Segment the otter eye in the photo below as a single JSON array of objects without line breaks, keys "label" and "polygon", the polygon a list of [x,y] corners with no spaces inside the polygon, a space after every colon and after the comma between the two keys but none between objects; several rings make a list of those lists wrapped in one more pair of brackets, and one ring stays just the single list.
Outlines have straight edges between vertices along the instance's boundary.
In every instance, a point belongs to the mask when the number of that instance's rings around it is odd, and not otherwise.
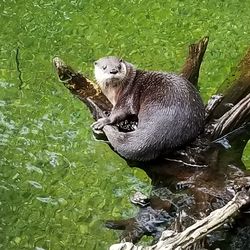
[{"label": "otter eye", "polygon": [[121,64],[119,64],[117,68],[119,69],[117,70],[121,70]]},{"label": "otter eye", "polygon": [[108,67],[106,65],[101,67],[103,68],[102,69],[104,70]]}]

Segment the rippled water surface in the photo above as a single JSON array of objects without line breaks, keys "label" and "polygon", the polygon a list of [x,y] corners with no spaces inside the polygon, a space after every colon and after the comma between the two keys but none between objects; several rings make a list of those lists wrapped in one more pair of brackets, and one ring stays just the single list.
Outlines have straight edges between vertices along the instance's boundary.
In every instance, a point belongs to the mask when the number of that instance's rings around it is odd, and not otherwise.
[{"label": "rippled water surface", "polygon": [[[138,190],[146,192],[150,191],[150,182],[143,171],[130,168],[105,145],[94,141],[89,128],[92,119],[87,109],[58,82],[50,60],[57,55],[92,79],[92,62],[99,57],[112,54],[120,56],[142,68],[170,71],[177,71],[181,66],[187,52],[187,45],[206,35],[211,37],[201,74],[201,90],[205,101],[212,94],[244,54],[249,44],[250,24],[250,1],[231,0],[227,1],[169,1],[133,0],[85,1],[1,0],[0,5],[0,21],[1,25],[0,42],[0,168],[0,249],[34,249],[38,250],[59,249],[107,249],[109,245],[117,241],[118,234],[102,227],[104,219],[132,216],[136,209],[131,206],[128,198],[134,190]],[[250,166],[249,152],[245,151],[245,162]]]}]

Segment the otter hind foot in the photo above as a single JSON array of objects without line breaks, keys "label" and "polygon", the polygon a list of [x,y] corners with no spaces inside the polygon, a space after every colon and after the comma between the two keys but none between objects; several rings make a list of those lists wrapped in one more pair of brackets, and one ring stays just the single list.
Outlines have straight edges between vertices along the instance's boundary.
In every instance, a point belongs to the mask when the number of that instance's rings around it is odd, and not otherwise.
[{"label": "otter hind foot", "polygon": [[99,130],[103,129],[104,126],[110,124],[110,119],[108,118],[101,118],[99,119],[90,126],[95,130]]}]

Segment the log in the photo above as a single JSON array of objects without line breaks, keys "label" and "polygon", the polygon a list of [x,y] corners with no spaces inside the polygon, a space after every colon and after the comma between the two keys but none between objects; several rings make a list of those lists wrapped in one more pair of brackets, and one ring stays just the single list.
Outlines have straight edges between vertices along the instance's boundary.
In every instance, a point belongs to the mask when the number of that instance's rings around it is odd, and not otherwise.
[{"label": "log", "polygon": [[[192,205],[185,204],[178,208],[188,215],[179,223],[178,218],[168,227],[174,229],[179,228],[183,229],[192,227],[193,219],[198,220],[205,219],[215,208],[221,208],[227,202],[233,198],[232,205],[243,195],[233,197],[233,193],[228,191],[235,183],[237,179],[244,178],[249,175],[241,159],[243,151],[250,136],[250,66],[250,49],[230,77],[225,81],[209,102],[206,108],[207,112],[205,130],[196,140],[172,153],[154,161],[146,163],[128,162],[129,166],[139,167],[145,171],[152,180],[152,185],[156,188],[163,188],[169,195],[166,199],[170,199],[176,207],[185,200],[192,199]],[[53,61],[59,79],[70,92],[81,100],[89,109],[95,120],[108,115],[112,106],[95,83],[74,70],[57,57]],[[188,56],[180,73],[181,76],[186,78],[197,87],[198,83],[199,71],[208,42],[208,37],[204,37],[198,43],[190,45]],[[138,240],[145,234],[151,234],[145,228],[136,221],[136,217],[126,220],[121,220],[125,223],[137,222],[136,226],[127,231],[131,240]],[[206,229],[204,234],[193,226],[195,236],[189,237],[191,233],[178,234],[184,236],[185,246],[193,243],[208,233],[210,229]],[[116,125],[123,131],[132,131],[135,125],[134,121],[125,121]],[[150,204],[149,214],[162,209],[158,202],[156,207]],[[248,201],[248,191],[240,202],[240,206],[233,206],[236,210]],[[132,244],[126,242],[125,246],[129,249],[154,249],[148,248],[136,247]],[[221,225],[222,221],[218,220],[218,225],[213,221],[211,231]],[[239,182],[239,189],[244,186],[246,182]],[[183,243],[179,241],[179,245],[174,245],[177,250]],[[139,224],[141,232],[135,231]],[[198,249],[198,246],[193,245],[193,249]],[[209,228],[209,220],[207,220],[207,228]],[[230,212],[227,216],[233,216]]]}]

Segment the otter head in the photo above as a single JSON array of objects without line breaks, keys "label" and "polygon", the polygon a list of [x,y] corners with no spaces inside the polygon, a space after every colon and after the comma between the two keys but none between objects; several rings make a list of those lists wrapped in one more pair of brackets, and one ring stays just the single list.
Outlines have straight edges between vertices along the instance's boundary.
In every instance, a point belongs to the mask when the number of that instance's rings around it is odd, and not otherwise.
[{"label": "otter head", "polygon": [[127,69],[126,64],[123,60],[116,57],[110,56],[109,57],[105,57],[98,60],[93,64],[95,64],[95,68],[94,73],[98,84],[100,85],[101,89],[111,88],[116,87],[121,87],[121,85],[126,77],[127,73]]}]

